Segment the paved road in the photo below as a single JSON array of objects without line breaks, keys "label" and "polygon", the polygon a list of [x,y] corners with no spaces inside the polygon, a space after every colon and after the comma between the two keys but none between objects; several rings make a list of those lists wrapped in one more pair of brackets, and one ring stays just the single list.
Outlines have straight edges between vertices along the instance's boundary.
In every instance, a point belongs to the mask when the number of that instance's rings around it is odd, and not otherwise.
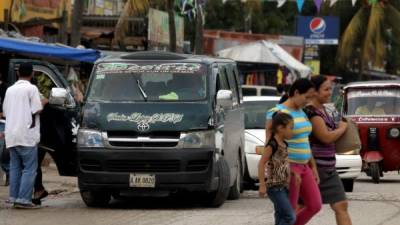
[{"label": "paved road", "polygon": [[[259,199],[256,191],[246,191],[238,201],[228,201],[219,209],[206,208],[183,200],[178,201],[173,199],[164,198],[160,199],[130,199],[130,201],[113,201],[110,207],[106,209],[98,209],[88,208],[83,204],[77,191],[75,179],[71,178],[58,177],[54,170],[50,168],[45,172],[46,186],[53,192],[43,204],[44,208],[37,210],[14,210],[4,203],[7,192],[6,188],[0,186],[0,225],[17,225],[21,224],[38,225],[57,224],[64,225],[122,225],[126,224],[145,225],[250,225],[273,224],[273,209],[271,203],[266,199]],[[380,184],[374,184],[367,178],[363,176],[357,180],[354,192],[349,194],[351,215],[355,225],[400,225],[400,176],[396,173],[387,174]],[[313,225],[326,225],[335,224],[333,215],[328,206],[324,206],[323,210],[308,224]]]}]

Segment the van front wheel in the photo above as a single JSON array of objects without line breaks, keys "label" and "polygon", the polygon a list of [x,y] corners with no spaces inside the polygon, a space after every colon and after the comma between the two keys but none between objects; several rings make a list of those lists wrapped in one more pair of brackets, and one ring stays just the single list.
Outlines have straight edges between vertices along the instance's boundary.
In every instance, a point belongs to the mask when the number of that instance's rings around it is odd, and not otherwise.
[{"label": "van front wheel", "polygon": [[108,205],[111,198],[111,194],[107,192],[101,191],[80,191],[81,197],[85,204],[89,207],[104,207]]},{"label": "van front wheel", "polygon": [[227,198],[229,193],[230,179],[230,173],[229,166],[226,160],[222,157],[221,157],[217,163],[216,165],[218,172],[219,181],[218,184],[218,188],[216,191],[208,193],[207,194],[206,198],[204,199],[207,206],[215,207],[219,207],[220,206],[224,203]]}]

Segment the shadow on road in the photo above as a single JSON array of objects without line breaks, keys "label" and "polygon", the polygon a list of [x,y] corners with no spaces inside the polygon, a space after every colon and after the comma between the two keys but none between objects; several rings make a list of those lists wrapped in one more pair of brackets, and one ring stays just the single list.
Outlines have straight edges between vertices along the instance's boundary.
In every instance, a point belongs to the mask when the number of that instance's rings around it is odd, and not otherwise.
[{"label": "shadow on road", "polygon": [[[398,179],[382,179],[381,178],[380,183],[400,183],[400,180]],[[361,183],[374,183],[371,178],[360,178],[362,179],[357,179],[356,182]]]},{"label": "shadow on road", "polygon": [[177,209],[209,209],[200,196],[195,196],[187,194],[179,194],[181,195],[176,195],[165,197],[132,197],[118,196],[117,198],[113,198],[109,205],[105,208],[114,209],[136,209],[155,210],[166,209],[170,210]]}]

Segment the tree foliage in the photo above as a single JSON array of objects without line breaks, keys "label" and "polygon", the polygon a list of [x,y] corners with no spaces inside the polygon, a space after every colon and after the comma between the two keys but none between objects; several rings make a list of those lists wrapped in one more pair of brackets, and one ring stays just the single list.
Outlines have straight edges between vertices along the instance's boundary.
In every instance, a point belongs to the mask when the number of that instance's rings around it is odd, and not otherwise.
[{"label": "tree foliage", "polygon": [[[367,0],[359,0],[353,8],[351,0],[337,1],[333,7],[329,7],[330,1],[325,0],[319,13],[315,6],[313,0],[305,0],[302,12],[298,13],[296,1],[287,1],[281,8],[277,8],[277,3],[273,1],[260,1],[251,0],[244,2],[240,0],[229,0],[224,2],[220,0],[208,0],[205,9],[205,29],[218,29],[230,31],[288,35],[296,35],[296,19],[298,15],[309,16],[338,16],[340,20],[340,46],[320,46],[321,73],[326,74],[335,74],[361,68],[384,67],[388,73],[398,73],[400,69],[400,27],[397,23],[400,19],[400,0],[379,0],[377,5],[371,6]],[[194,20],[185,17],[185,39],[194,41],[195,25]],[[165,10],[165,0],[151,0],[154,7]]]},{"label": "tree foliage", "polygon": [[400,11],[394,6],[398,6],[398,1],[387,1],[381,0],[376,4],[364,4],[354,16],[343,34],[338,51],[337,60],[339,64],[342,68],[353,69],[358,69],[359,71],[370,70],[383,70],[389,73],[397,74],[400,69],[400,41],[400,28],[397,23],[400,21]]}]

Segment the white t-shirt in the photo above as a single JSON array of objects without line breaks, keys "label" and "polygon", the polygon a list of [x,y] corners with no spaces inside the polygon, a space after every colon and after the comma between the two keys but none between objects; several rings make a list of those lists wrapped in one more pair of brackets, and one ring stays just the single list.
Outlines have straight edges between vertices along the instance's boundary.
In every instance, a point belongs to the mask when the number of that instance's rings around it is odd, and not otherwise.
[{"label": "white t-shirt", "polygon": [[25,146],[29,147],[37,145],[40,140],[40,124],[39,115],[36,115],[35,120],[35,127],[31,128],[32,122],[32,115],[43,109],[42,108],[39,91],[37,87],[33,85],[28,81],[24,80],[20,80],[7,89],[3,105],[3,112],[6,119],[5,136],[6,147],[8,148],[16,146]]}]

